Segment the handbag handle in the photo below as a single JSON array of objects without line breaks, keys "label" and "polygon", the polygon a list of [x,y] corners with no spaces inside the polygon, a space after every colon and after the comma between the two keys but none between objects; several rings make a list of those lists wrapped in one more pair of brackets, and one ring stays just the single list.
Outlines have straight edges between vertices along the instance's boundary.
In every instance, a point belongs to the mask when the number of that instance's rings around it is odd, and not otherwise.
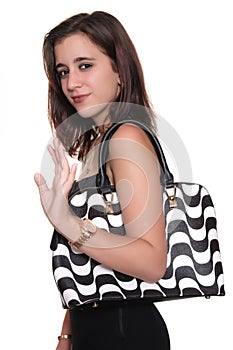
[{"label": "handbag handle", "polygon": [[161,184],[166,188],[170,188],[174,187],[174,182],[173,175],[170,171],[168,167],[166,159],[161,146],[158,139],[154,133],[146,126],[142,123],[136,120],[125,120],[114,124],[110,127],[104,135],[100,145],[98,160],[99,169],[97,177],[97,185],[98,189],[101,194],[105,195],[112,192],[111,189],[111,185],[108,177],[106,171],[106,165],[109,148],[109,142],[112,136],[117,129],[123,124],[129,123],[137,126],[146,131],[155,150],[162,170],[161,173]]}]

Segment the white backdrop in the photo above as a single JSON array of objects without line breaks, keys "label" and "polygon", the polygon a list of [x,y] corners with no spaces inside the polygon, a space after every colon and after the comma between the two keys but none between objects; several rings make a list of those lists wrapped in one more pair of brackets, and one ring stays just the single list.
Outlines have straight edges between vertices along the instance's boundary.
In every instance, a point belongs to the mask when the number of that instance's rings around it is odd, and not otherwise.
[{"label": "white backdrop", "polygon": [[8,0],[1,9],[1,65],[1,126],[0,131],[1,153],[1,252],[0,256],[1,280],[1,332],[4,349],[48,350],[55,349],[57,337],[64,314],[51,272],[51,259],[49,247],[52,228],[45,218],[40,205],[38,193],[33,178],[34,173],[40,170],[42,155],[51,134],[47,118],[47,83],[42,64],[41,50],[44,34],[62,20],[76,13],[97,10],[105,10],[118,17],[134,41],[143,65],[147,87],[157,113],[173,127],[183,141],[192,163],[193,180],[206,186],[212,195],[218,219],[218,229],[225,276],[226,297],[168,302],[157,304],[168,326],[173,350],[216,349],[230,348],[232,327],[226,317],[232,313],[232,290],[231,255],[233,239],[232,224],[232,129],[230,122],[233,116],[232,96],[233,68],[232,38],[233,28],[231,0],[176,0],[155,0],[153,8],[150,0],[128,2],[124,1],[91,0],[87,2],[52,0],[42,2]]}]

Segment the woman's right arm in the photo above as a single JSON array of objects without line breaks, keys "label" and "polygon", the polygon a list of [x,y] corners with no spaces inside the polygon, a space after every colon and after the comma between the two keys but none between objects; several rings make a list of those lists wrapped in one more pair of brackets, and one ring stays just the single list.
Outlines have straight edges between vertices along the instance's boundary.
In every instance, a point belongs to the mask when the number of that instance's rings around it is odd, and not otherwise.
[{"label": "woman's right arm", "polygon": [[[64,318],[61,331],[61,335],[71,335],[71,331],[70,318],[69,310],[67,310]],[[58,340],[58,344],[57,345],[56,350],[72,350],[72,338],[68,339],[62,339]]]},{"label": "woman's right arm", "polygon": [[[81,246],[79,250],[101,263],[106,267],[149,282],[156,282],[165,274],[167,252],[165,230],[165,223],[162,205],[162,197],[158,164],[155,151],[144,131],[132,125],[124,125],[119,128],[112,138],[110,145],[110,155],[111,169],[121,205],[124,224],[126,231],[126,235],[111,235],[105,230],[98,228],[95,234],[88,243]],[[44,178],[39,174],[35,174],[35,180],[39,190],[42,206],[46,215],[56,230],[70,241],[75,242],[81,235],[81,225],[83,221],[72,213],[68,204],[68,194],[74,181],[77,167],[74,163],[70,169],[63,147],[59,140],[55,138],[53,147],[49,145],[49,150],[55,165],[55,174],[52,187],[48,187]]]}]

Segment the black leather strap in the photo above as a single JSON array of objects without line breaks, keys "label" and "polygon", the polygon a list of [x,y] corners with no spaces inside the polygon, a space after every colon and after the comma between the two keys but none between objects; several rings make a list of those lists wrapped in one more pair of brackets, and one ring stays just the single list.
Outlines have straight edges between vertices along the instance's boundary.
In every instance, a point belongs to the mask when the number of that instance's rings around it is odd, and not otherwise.
[{"label": "black leather strap", "polygon": [[173,175],[170,171],[168,167],[166,159],[161,146],[158,139],[154,133],[146,126],[142,123],[138,121],[134,120],[125,120],[114,124],[108,129],[103,138],[100,145],[98,162],[99,166],[99,170],[97,178],[97,186],[100,193],[105,194],[111,193],[111,187],[109,179],[106,173],[106,164],[109,148],[109,142],[112,136],[117,129],[123,124],[127,123],[136,125],[146,131],[155,150],[161,167],[161,183],[165,188],[169,188],[174,187],[174,182]]}]

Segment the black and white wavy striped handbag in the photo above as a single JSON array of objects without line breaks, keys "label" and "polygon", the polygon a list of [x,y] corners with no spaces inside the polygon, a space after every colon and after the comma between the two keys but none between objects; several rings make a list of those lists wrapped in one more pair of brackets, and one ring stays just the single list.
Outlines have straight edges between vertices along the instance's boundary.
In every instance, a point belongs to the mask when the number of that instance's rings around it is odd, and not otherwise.
[{"label": "black and white wavy striped handbag", "polygon": [[[173,299],[202,296],[225,296],[223,270],[219,246],[215,211],[212,200],[206,188],[198,184],[174,182],[173,176],[170,172],[159,141],[151,131],[139,122],[128,120],[128,122],[137,125],[146,131],[156,151],[160,163],[163,176],[161,180],[164,191],[164,212],[166,220],[167,248],[167,268],[164,277],[156,283],[148,283],[133,277],[106,268],[98,262],[70,246],[65,238],[55,231],[51,242],[52,256],[52,265],[54,277],[61,296],[62,303],[64,308],[70,308],[108,301],[137,300],[159,301]],[[115,131],[125,121],[114,125],[106,132],[100,146],[99,157],[99,171],[98,176],[93,176],[74,183],[69,196],[69,203],[75,214],[82,218],[86,217],[94,221],[96,225],[114,234],[125,234],[120,207],[115,189],[111,186],[106,173],[106,161],[108,153],[108,142]]]}]

